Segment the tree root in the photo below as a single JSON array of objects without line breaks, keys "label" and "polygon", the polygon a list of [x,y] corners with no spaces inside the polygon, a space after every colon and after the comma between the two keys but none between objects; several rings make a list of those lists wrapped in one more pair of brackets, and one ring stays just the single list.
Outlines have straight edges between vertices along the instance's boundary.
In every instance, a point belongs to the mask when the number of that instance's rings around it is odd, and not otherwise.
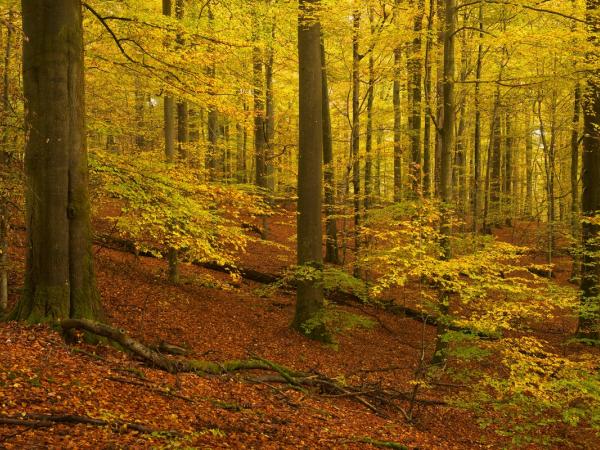
[{"label": "tree root", "polygon": [[169,430],[165,431],[161,430],[157,430],[138,423],[118,421],[109,422],[105,420],[92,418],[87,416],[71,415],[53,415],[27,414],[14,417],[0,415],[0,425],[25,426],[31,428],[43,428],[52,427],[58,424],[80,424],[104,427],[110,427],[115,431],[135,431],[145,433],[152,433],[159,432],[174,436],[180,435],[180,432]]},{"label": "tree root", "polygon": [[[394,403],[399,399],[404,400],[408,398],[406,394],[396,391],[382,389],[378,386],[358,387],[342,385],[335,380],[318,373],[299,372],[257,356],[253,356],[249,359],[231,360],[219,363],[201,360],[185,359],[177,359],[161,354],[129,336],[122,330],[114,328],[105,324],[84,319],[66,319],[61,322],[61,326],[64,331],[81,330],[107,338],[117,343],[124,349],[129,351],[150,365],[174,374],[181,373],[194,373],[200,376],[225,374],[245,370],[261,370],[277,374],[256,380],[260,382],[266,380],[270,382],[286,384],[307,394],[310,388],[318,393],[349,398],[363,405],[375,413],[381,415],[385,415],[378,405],[385,406],[392,406],[405,412]],[[411,403],[418,403],[441,404],[441,402],[410,398]]]}]

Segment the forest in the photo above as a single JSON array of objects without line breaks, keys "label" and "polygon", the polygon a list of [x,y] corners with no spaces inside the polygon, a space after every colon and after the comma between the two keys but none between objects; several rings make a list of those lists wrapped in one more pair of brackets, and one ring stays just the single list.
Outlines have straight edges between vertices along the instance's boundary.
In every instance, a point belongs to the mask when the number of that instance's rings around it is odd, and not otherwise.
[{"label": "forest", "polygon": [[600,0],[0,0],[0,449],[58,448],[448,449],[507,448],[600,449]]}]

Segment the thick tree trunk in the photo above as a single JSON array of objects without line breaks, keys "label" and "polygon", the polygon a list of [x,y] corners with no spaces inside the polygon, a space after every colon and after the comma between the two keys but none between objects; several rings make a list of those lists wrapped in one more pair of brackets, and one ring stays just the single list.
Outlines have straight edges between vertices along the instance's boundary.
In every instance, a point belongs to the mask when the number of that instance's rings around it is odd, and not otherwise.
[{"label": "thick tree trunk", "polygon": [[299,79],[299,139],[298,184],[297,247],[298,264],[301,268],[315,272],[301,276],[298,282],[296,310],[293,325],[295,329],[312,338],[329,341],[329,336],[323,321],[323,311],[324,307],[323,288],[321,283],[323,262],[322,257],[322,158],[323,152],[322,67],[320,45],[320,23],[314,19],[314,8],[320,4],[317,0],[300,0],[298,33]]},{"label": "thick tree trunk", "polygon": [[[394,123],[393,127],[394,137],[393,155],[394,163],[394,202],[400,202],[403,196],[402,183],[402,155],[401,132],[401,100],[400,87],[401,69],[400,65],[401,61],[401,48],[399,46],[394,49],[394,65],[393,88],[393,107]],[[400,0],[395,0],[394,7],[394,20],[397,21],[400,13]]]},{"label": "thick tree trunk", "polygon": [[[582,214],[587,220],[583,222],[582,234],[584,249],[581,280],[582,300],[582,310],[579,323],[579,335],[600,339],[600,258],[599,227],[597,220],[600,207],[600,139],[600,71],[596,68],[588,79],[587,88],[584,97],[584,129],[582,171]],[[600,30],[600,20],[597,15],[600,8],[600,0],[587,0],[587,19],[590,35],[589,41],[592,45],[592,49],[588,59],[595,62],[600,55],[600,45],[597,34]],[[596,223],[592,223],[589,219],[596,219]]]},{"label": "thick tree trunk", "polygon": [[35,322],[68,318],[100,318],[102,314],[93,269],[85,128],[82,12],[80,0],[32,0],[23,3],[22,8],[24,38],[23,65],[23,76],[28,138],[25,153],[27,224],[27,249],[24,293],[11,317]]}]

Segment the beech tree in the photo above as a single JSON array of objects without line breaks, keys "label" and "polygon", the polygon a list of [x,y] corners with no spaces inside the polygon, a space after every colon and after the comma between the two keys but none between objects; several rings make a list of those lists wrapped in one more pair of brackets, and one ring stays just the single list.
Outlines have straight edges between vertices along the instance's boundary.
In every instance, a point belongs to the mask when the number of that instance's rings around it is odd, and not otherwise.
[{"label": "beech tree", "polygon": [[598,33],[600,29],[600,20],[597,16],[600,4],[600,0],[587,0],[587,20],[590,45],[590,51],[588,57],[591,63],[596,65],[588,80],[584,101],[584,125],[582,182],[583,186],[582,205],[582,211],[584,218],[582,231],[584,247],[581,284],[583,309],[579,325],[579,333],[584,336],[595,338],[600,338],[600,319],[598,318],[600,306],[600,277],[600,247],[598,243],[600,227],[598,223],[598,213],[600,209],[600,185],[598,181],[600,174],[600,71],[597,67],[600,47],[598,40]]},{"label": "beech tree", "polygon": [[22,2],[23,31],[25,35],[23,57],[23,82],[26,111],[27,143],[25,148],[27,249],[24,294],[11,314],[12,318],[35,322],[68,318],[81,318],[98,319],[102,315],[95,279],[91,243],[90,211],[84,109],[84,80],[82,6],[80,0],[30,0]]},{"label": "beech tree", "polygon": [[321,282],[323,265],[322,246],[322,219],[321,215],[322,199],[323,131],[322,78],[322,68],[320,44],[320,25],[314,16],[318,0],[300,0],[299,7],[298,40],[299,72],[299,137],[298,182],[297,249],[297,259],[301,272],[298,284],[296,310],[293,325],[299,331],[315,339],[328,340],[326,328],[322,320],[324,301]]}]

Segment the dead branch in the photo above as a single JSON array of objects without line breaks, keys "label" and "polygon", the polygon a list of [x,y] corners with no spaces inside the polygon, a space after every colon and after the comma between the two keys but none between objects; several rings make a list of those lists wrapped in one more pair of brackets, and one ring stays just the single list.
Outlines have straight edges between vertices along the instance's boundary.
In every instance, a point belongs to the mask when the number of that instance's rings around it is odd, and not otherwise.
[{"label": "dead branch", "polygon": [[[225,374],[245,370],[259,370],[277,373],[273,376],[263,377],[252,381],[283,383],[295,389],[308,393],[307,389],[311,388],[322,394],[332,394],[352,399],[379,415],[385,415],[376,405],[399,407],[392,403],[398,399],[405,399],[407,396],[395,391],[387,391],[375,386],[343,386],[336,381],[321,374],[313,374],[296,371],[258,356],[253,356],[249,359],[231,360],[219,363],[201,360],[177,359],[163,355],[149,348],[140,342],[128,336],[123,330],[117,329],[105,324],[84,319],[66,319],[61,322],[61,326],[64,331],[81,330],[110,339],[151,365],[171,373],[194,373],[200,376]],[[411,402],[421,402],[413,396],[409,397]],[[134,384],[144,384],[142,381]]]},{"label": "dead branch", "polygon": [[71,424],[73,425],[80,424],[104,427],[110,427],[116,431],[136,431],[144,433],[153,433],[159,431],[163,433],[175,436],[180,434],[179,432],[170,430],[165,431],[161,430],[157,430],[138,423],[130,422],[116,421],[110,422],[105,420],[92,418],[87,416],[73,415],[53,415],[31,414],[28,414],[15,417],[0,415],[0,425],[25,426],[31,428],[45,428],[54,426],[58,424]]}]

